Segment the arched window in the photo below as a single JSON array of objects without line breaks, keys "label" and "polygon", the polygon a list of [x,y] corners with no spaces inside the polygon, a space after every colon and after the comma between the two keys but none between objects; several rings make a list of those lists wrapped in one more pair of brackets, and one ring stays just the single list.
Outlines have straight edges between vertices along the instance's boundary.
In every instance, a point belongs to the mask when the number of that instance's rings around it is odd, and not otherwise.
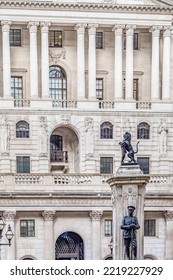
[{"label": "arched window", "polygon": [[29,138],[29,124],[25,121],[19,121],[16,125],[16,138]]},{"label": "arched window", "polygon": [[141,123],[137,126],[137,139],[149,139],[150,137],[150,127],[147,123],[143,122]]},{"label": "arched window", "polygon": [[55,66],[51,66],[49,69],[49,92],[52,99],[62,100],[66,100],[67,98],[67,81],[65,72],[61,67]]},{"label": "arched window", "polygon": [[113,126],[112,124],[108,122],[105,122],[101,124],[100,131],[100,137],[103,139],[112,139],[113,137]]}]

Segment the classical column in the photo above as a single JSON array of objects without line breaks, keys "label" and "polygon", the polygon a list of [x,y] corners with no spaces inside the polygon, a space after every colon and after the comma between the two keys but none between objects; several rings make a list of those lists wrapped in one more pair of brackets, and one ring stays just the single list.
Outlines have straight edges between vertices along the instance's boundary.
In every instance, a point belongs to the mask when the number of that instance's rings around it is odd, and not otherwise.
[{"label": "classical column", "polygon": [[16,211],[11,210],[9,211],[5,211],[3,214],[4,217],[6,221],[6,230],[8,229],[8,225],[10,225],[12,230],[14,234],[14,236],[11,242],[11,246],[10,247],[6,246],[7,247],[6,250],[6,255],[7,260],[15,260],[16,258],[15,254],[16,250],[16,239],[17,237],[15,233],[15,225],[14,220],[16,215]]},{"label": "classical column", "polygon": [[114,99],[117,100],[121,100],[122,98],[122,40],[123,28],[125,28],[125,26],[121,25],[115,25],[112,30],[114,31],[115,37],[115,50],[114,67]]},{"label": "classical column", "polygon": [[10,53],[10,42],[9,38],[10,26],[12,23],[13,22],[6,20],[8,21],[1,21],[2,29],[2,49],[3,67],[3,97],[6,98],[10,98],[11,96],[11,76]]},{"label": "classical column", "polygon": [[125,90],[126,90],[125,94],[126,100],[132,100],[133,98],[133,41],[134,29],[137,27],[134,25],[127,25],[126,28],[126,81]]},{"label": "classical column", "polygon": [[173,211],[166,211],[165,210],[164,215],[166,222],[166,241],[165,239],[166,245],[165,243],[166,247],[166,254],[165,259],[168,260],[172,260],[173,258],[173,244],[172,240],[173,232]]},{"label": "classical column", "polygon": [[96,28],[99,26],[96,24],[90,24],[88,25],[89,41],[88,59],[88,98],[91,100],[96,99]]},{"label": "classical column", "polygon": [[28,25],[29,30],[30,34],[30,97],[33,98],[38,98],[38,64],[37,47],[37,26],[40,24],[37,22],[29,22]]},{"label": "classical column", "polygon": [[101,258],[101,238],[100,233],[101,235],[101,227],[100,223],[102,215],[103,215],[103,211],[95,210],[94,210],[89,213],[92,223],[92,259],[95,260],[100,260]]},{"label": "classical column", "polygon": [[160,33],[161,27],[159,26],[153,26],[150,30],[151,33],[152,31],[152,55],[151,72],[151,100],[159,100],[160,96],[159,91],[159,49],[160,37]]},{"label": "classical column", "polygon": [[55,211],[47,210],[46,210],[42,212],[42,215],[45,222],[44,227],[45,238],[44,243],[45,245],[44,250],[45,260],[54,260],[55,258],[55,246],[54,241],[53,226],[53,222],[55,214]]},{"label": "classical column", "polygon": [[88,24],[79,23],[75,25],[75,30],[77,30],[77,99],[84,99],[85,97],[85,47],[84,43],[85,33],[85,29],[87,25]]},{"label": "classical column", "polygon": [[48,34],[50,23],[48,22],[41,22],[40,27],[41,25],[41,74],[42,92],[42,98],[48,98],[49,96],[49,47],[48,38]]},{"label": "classical column", "polygon": [[162,77],[162,99],[165,100],[169,100],[170,98],[170,58],[171,36],[171,27],[169,26],[165,26],[163,30],[163,60]]}]

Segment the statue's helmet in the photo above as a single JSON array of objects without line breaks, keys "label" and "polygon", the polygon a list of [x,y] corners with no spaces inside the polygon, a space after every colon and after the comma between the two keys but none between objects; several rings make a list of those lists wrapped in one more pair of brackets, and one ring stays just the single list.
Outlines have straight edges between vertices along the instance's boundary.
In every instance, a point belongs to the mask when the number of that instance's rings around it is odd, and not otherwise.
[{"label": "statue's helmet", "polygon": [[131,205],[126,208],[131,209],[132,209],[134,212],[135,208],[133,205]]}]

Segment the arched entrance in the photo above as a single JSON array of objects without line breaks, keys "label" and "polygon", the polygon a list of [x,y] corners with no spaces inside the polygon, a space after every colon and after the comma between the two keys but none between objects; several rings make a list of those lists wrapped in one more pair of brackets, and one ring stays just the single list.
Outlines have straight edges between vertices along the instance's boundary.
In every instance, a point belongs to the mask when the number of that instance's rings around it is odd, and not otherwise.
[{"label": "arched entrance", "polygon": [[77,234],[73,232],[69,231],[60,235],[56,241],[55,248],[55,259],[58,260],[83,260],[84,258],[83,241],[81,237]]}]

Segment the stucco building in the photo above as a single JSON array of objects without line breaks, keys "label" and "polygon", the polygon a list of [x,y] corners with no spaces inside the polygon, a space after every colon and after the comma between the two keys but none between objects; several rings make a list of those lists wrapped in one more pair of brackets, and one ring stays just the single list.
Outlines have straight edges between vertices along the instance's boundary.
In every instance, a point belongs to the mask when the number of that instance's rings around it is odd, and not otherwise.
[{"label": "stucco building", "polygon": [[120,165],[121,152],[119,144],[125,131],[131,132],[133,145],[140,141],[137,159],[145,174],[150,174],[150,181],[146,187],[144,233],[144,254],[146,259],[173,259],[173,79],[173,43],[172,34],[173,6],[172,1],[146,0],[88,0],[23,1],[0,1],[0,20],[1,24],[0,37],[0,198],[0,209],[6,219],[6,224],[10,223],[15,234],[10,248],[2,248],[2,259],[106,259],[111,257],[109,245],[112,234],[112,214],[111,191],[107,181]]}]

